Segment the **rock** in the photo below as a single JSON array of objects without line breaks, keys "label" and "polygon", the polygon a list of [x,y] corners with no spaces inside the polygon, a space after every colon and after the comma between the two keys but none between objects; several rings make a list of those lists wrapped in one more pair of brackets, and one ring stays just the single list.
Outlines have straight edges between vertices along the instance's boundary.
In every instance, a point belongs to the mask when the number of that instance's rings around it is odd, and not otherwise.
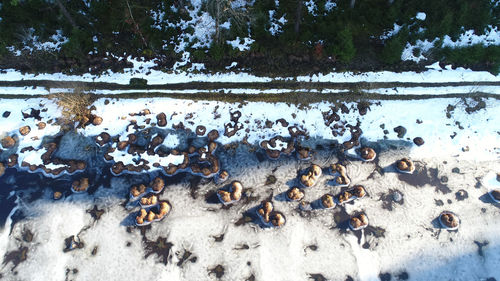
[{"label": "rock", "polygon": [[500,190],[496,189],[498,190],[493,190],[490,192],[491,196],[497,200],[498,201],[500,201]]},{"label": "rock", "polygon": [[413,139],[413,142],[418,146],[420,146],[424,144],[424,140],[420,137],[417,137]]},{"label": "rock", "polygon": [[459,223],[459,221],[457,217],[453,214],[451,213],[444,213],[440,216],[440,220],[444,226],[451,228],[455,228],[458,227]]},{"label": "rock", "polygon": [[229,137],[227,138],[234,136],[239,130],[243,129],[243,125],[240,123],[228,123],[224,125],[225,130],[224,135],[225,136]]},{"label": "rock", "polygon": [[61,192],[57,191],[53,193],[53,198],[54,200],[58,200],[61,199],[63,194]]},{"label": "rock", "polygon": [[98,116],[95,116],[92,120],[92,124],[96,126],[101,125],[103,121],[103,118]]},{"label": "rock", "polygon": [[261,206],[257,211],[258,214],[265,223],[269,223],[270,219],[270,215],[273,210],[273,206],[272,202],[268,201],[263,201],[265,202],[262,202]]},{"label": "rock", "polygon": [[127,137],[128,141],[127,139],[128,144],[132,144],[136,142],[137,138],[137,136],[136,135],[132,133],[132,134],[127,135]]},{"label": "rock", "polygon": [[410,159],[406,158],[404,158],[402,159],[397,161],[396,164],[397,169],[404,172],[408,172],[412,173],[415,168],[413,163]]},{"label": "rock", "polygon": [[234,111],[236,112],[230,112],[230,118],[231,122],[237,123],[242,114],[241,113],[239,110]]},{"label": "rock", "polygon": [[362,101],[357,104],[358,111],[361,116],[365,115],[370,108],[370,103],[365,101]]},{"label": "rock", "polygon": [[368,147],[364,147],[360,149],[360,152],[361,158],[365,160],[365,161],[369,161],[373,160],[376,156],[376,153],[372,148]]},{"label": "rock", "polygon": [[351,228],[354,230],[364,227],[368,225],[368,219],[365,214],[361,214],[356,217],[351,218],[350,223]]},{"label": "rock", "polygon": [[196,135],[201,136],[205,135],[206,131],[206,127],[201,125],[198,125],[195,130]]},{"label": "rock", "polygon": [[100,145],[98,146],[103,146],[111,141],[111,137],[108,133],[104,132],[103,132],[97,136],[96,137],[96,143]]},{"label": "rock", "polygon": [[145,193],[147,188],[146,185],[142,184],[141,184],[137,186],[132,186],[131,191],[130,189],[130,194],[134,197],[138,197],[140,195]]},{"label": "rock", "polygon": [[37,125],[38,129],[41,130],[42,130],[46,127],[46,123],[44,122],[39,122]]},{"label": "rock", "polygon": [[121,141],[119,142],[118,142],[117,146],[118,150],[122,151],[125,150],[129,143],[127,142],[129,141]]},{"label": "rock", "polygon": [[165,113],[161,112],[163,113],[159,113],[156,117],[158,126],[163,127],[165,127],[167,124],[166,116]]},{"label": "rock", "polygon": [[407,131],[403,126],[398,126],[394,128],[394,132],[398,133],[397,134],[398,139],[399,138],[403,138]]},{"label": "rock", "polygon": [[335,207],[334,197],[330,194],[324,194],[321,198],[321,203],[324,208],[331,208]]},{"label": "rock", "polygon": [[2,115],[4,118],[8,118],[10,116],[11,112],[10,111],[5,111]]},{"label": "rock", "polygon": [[297,187],[292,187],[286,194],[288,199],[294,201],[299,201],[305,196],[304,191],[300,189]]},{"label": "rock", "polygon": [[1,143],[3,148],[12,148],[15,144],[16,143],[15,139],[10,136],[6,136],[6,137],[2,139]]},{"label": "rock", "polygon": [[19,127],[19,131],[22,136],[25,136],[30,133],[31,129],[29,126],[24,126],[20,128]]},{"label": "rock", "polygon": [[392,194],[392,198],[394,202],[398,202],[397,203],[402,201],[403,199],[403,195],[398,191],[394,191]]},{"label": "rock", "polygon": [[123,171],[125,168],[125,166],[121,160],[120,162],[118,162],[112,165],[111,169],[114,174],[116,175],[120,175]]},{"label": "rock", "polygon": [[284,225],[286,221],[285,222],[285,218],[282,213],[278,212],[275,212],[271,214],[271,221],[272,225],[276,227],[280,227]]},{"label": "rock", "polygon": [[150,184],[154,192],[161,192],[165,186],[165,184],[164,180],[160,177],[156,177]]},{"label": "rock", "polygon": [[289,125],[289,123],[283,118],[279,118],[281,119],[276,120],[276,124],[281,123],[281,126],[284,127],[288,127]]},{"label": "rock", "polygon": [[307,160],[311,159],[311,149],[307,147],[302,147],[298,149],[297,148],[297,153],[299,160]]},{"label": "rock", "polygon": [[314,185],[317,181],[321,175],[322,173],[321,167],[317,165],[314,164],[310,167],[309,167],[306,173],[300,176],[300,180],[301,184],[305,187],[310,187]]},{"label": "rock", "polygon": [[89,182],[88,178],[82,178],[79,180],[77,180],[73,182],[72,187],[75,192],[83,192],[87,190],[89,186]]}]

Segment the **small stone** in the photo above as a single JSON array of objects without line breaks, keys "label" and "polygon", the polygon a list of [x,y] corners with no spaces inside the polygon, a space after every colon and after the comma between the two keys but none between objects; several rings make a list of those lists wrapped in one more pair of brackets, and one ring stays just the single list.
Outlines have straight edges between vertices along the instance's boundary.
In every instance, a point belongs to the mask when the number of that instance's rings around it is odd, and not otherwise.
[{"label": "small stone", "polygon": [[456,174],[460,173],[460,169],[457,167],[453,168],[452,171],[454,173],[458,173]]},{"label": "small stone", "polygon": [[394,201],[395,202],[401,202],[403,199],[403,195],[398,191],[394,191],[392,194],[392,198]]},{"label": "small stone", "polygon": [[29,126],[24,126],[20,128],[19,127],[19,131],[22,136],[25,136],[30,133],[31,129]]},{"label": "small stone", "polygon": [[38,129],[41,130],[42,130],[46,127],[46,123],[44,122],[39,122],[37,125]]},{"label": "small stone", "polygon": [[92,124],[96,126],[99,125],[101,125],[103,121],[103,118],[98,116],[95,116],[92,121]]},{"label": "small stone", "polygon": [[398,139],[399,138],[403,138],[407,131],[405,127],[402,126],[398,126],[394,128],[394,132],[398,133],[397,134]]},{"label": "small stone", "polygon": [[15,145],[16,141],[10,136],[5,136],[7,137],[3,138],[1,143],[3,148],[11,148]]},{"label": "small stone", "polygon": [[417,137],[413,139],[413,142],[418,146],[420,146],[424,144],[424,140],[420,137]]},{"label": "small stone", "polygon": [[53,193],[53,198],[54,200],[58,200],[61,199],[62,195],[62,193],[58,191],[57,191]]},{"label": "small stone", "polygon": [[157,122],[158,126],[163,127],[167,125],[167,122],[165,113],[161,112],[163,113],[160,113],[156,116],[157,120]]},{"label": "small stone", "polygon": [[11,112],[10,111],[5,111],[2,115],[4,118],[8,118],[10,116]]}]

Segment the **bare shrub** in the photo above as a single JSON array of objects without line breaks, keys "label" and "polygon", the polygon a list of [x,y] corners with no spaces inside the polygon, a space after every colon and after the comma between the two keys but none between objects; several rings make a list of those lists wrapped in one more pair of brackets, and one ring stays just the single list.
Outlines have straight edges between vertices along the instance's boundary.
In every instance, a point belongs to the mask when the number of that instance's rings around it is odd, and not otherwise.
[{"label": "bare shrub", "polygon": [[95,99],[94,95],[88,93],[84,93],[81,89],[75,88],[72,92],[68,92],[52,94],[48,98],[55,100],[58,106],[62,111],[61,118],[57,120],[61,125],[65,125],[74,127],[78,123],[78,127],[84,127],[89,121],[91,117],[91,111],[90,107]]}]

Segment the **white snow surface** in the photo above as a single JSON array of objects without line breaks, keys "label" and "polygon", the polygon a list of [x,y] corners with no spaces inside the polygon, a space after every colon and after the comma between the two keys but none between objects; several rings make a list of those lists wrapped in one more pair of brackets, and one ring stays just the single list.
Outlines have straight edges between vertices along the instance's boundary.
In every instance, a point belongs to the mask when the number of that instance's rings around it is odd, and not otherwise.
[{"label": "white snow surface", "polygon": [[415,18],[419,20],[424,21],[426,18],[426,13],[422,12],[418,12]]},{"label": "white snow surface", "polygon": [[[234,48],[239,50],[240,51],[246,51],[250,49],[251,45],[255,40],[252,39],[248,37],[242,38],[237,37],[235,38],[237,39],[225,41]],[[243,43],[242,41],[243,39]]]},{"label": "white snow surface", "polygon": [[[275,196],[286,191],[299,170],[308,167],[311,163],[298,163],[293,157],[283,157],[276,161],[258,161],[235,150],[230,159],[222,159],[222,167],[260,198],[257,202],[239,203],[228,209],[221,209],[220,205],[206,203],[202,195],[220,187],[210,183],[200,185],[198,199],[193,199],[185,181],[173,184],[166,178],[167,187],[159,199],[171,201],[174,209],[164,221],[153,223],[143,238],[138,228],[126,229],[138,208],[123,208],[130,186],[144,180],[141,176],[112,178],[110,188],[99,187],[94,194],[71,194],[58,201],[51,200],[52,193],[47,190],[39,200],[18,203],[26,217],[14,225],[11,234],[5,228],[0,234],[0,254],[4,255],[23,246],[28,247],[27,258],[12,271],[12,263],[5,264],[0,271],[6,280],[65,280],[69,277],[78,280],[204,280],[216,279],[209,271],[220,263],[225,269],[224,280],[243,280],[252,275],[258,280],[307,280],[311,274],[320,273],[330,280],[345,280],[348,274],[357,281],[378,280],[379,273],[390,272],[393,277],[405,271],[411,280],[480,280],[499,276],[500,222],[496,219],[500,213],[498,206],[481,200],[489,188],[498,186],[495,177],[500,159],[500,100],[483,98],[486,108],[468,114],[465,108],[475,106],[477,102],[470,98],[434,98],[419,100],[388,100],[374,101],[366,115],[360,116],[353,101],[344,103],[350,112],[339,114],[343,121],[354,125],[359,119],[364,138],[369,141],[401,141],[392,128],[401,125],[407,129],[404,147],[378,154],[378,165],[387,170],[383,175],[376,173],[370,178],[376,167],[374,162],[349,161],[347,172],[352,182],[365,185],[368,196],[344,206],[348,216],[362,210],[369,216],[370,226],[384,228],[383,237],[378,238],[363,230],[359,241],[352,231],[341,232],[333,217],[340,209],[316,210],[308,217],[300,216],[296,203],[274,200],[275,208],[285,214],[288,223],[280,229],[263,229],[252,223],[235,226],[243,214],[272,192]],[[162,111],[166,114],[169,127],[182,121],[192,131],[199,125],[219,130],[221,144],[241,141],[246,135],[250,144],[279,135],[288,136],[288,129],[277,124],[268,129],[262,123],[284,118],[292,125],[302,126],[312,138],[346,140],[350,134],[335,139],[324,123],[322,112],[329,112],[332,103],[322,102],[301,106],[286,103],[197,101],[167,98],[112,99],[99,98],[95,103],[94,113],[102,117],[104,123],[77,131],[85,136],[93,136],[105,131],[112,135],[126,136],[132,118],[140,125]],[[60,111],[51,100],[37,99],[0,99],[4,110],[11,110],[9,118],[1,118],[0,135],[16,133],[19,126],[35,122],[30,118],[23,120],[19,108],[48,109],[41,112],[42,121],[47,121],[60,116]],[[439,192],[431,185],[416,187],[401,180],[390,168],[394,161],[410,156],[420,169],[423,165],[437,169],[439,178],[447,176],[450,193]],[[172,243],[171,259],[166,266],[156,254],[148,256],[144,241],[154,241],[162,236]],[[458,214],[462,223],[457,233],[439,229],[431,223],[444,210]],[[333,177],[325,174],[314,187],[306,190],[306,200],[313,201],[328,192],[337,194],[339,190],[330,184]],[[244,127],[233,138],[222,137],[222,128],[236,109],[241,111],[240,121]],[[392,203],[393,211],[382,208],[381,196],[390,194],[391,190],[398,190],[404,198],[404,205]],[[63,253],[64,239],[75,234],[84,242],[85,248]],[[313,162],[325,167],[338,160],[335,155],[319,153]],[[95,206],[105,211],[100,220],[94,221],[87,211]],[[198,258],[196,262],[186,261],[177,266],[186,249]],[[38,137],[57,134],[58,127],[48,125],[44,132],[35,132]],[[32,242],[23,241],[22,235],[28,228],[35,234]],[[461,189],[468,191],[468,198],[460,202],[454,194]],[[277,183],[271,186],[264,185],[270,172],[277,177]],[[20,139],[20,148],[34,142],[30,135]],[[426,141],[421,147],[412,144],[411,139],[418,136]],[[146,108],[152,113],[145,116],[129,116]],[[482,249],[482,256],[478,255],[478,246],[473,241],[488,242]],[[214,236],[224,235],[222,242],[216,242]],[[450,104],[453,108],[447,118],[447,108]],[[90,254],[95,246],[98,250],[94,256]],[[459,173],[450,172],[456,167],[460,168]],[[443,201],[445,205],[436,205],[437,200]],[[11,225],[10,214],[5,226]],[[385,135],[381,125],[389,131]],[[78,274],[71,273],[76,267]]]},{"label": "white snow surface", "polygon": [[484,34],[480,35],[476,35],[473,30],[468,30],[461,34],[458,40],[454,41],[447,35],[443,38],[443,42],[442,47],[450,47],[454,48],[459,47],[467,47],[480,44],[484,46],[500,45],[500,32],[497,27],[488,26],[490,28],[485,30]]},{"label": "white snow surface", "polygon": [[[133,67],[124,69],[123,73],[114,73],[109,71],[100,75],[95,75],[88,73],[81,75],[70,75],[59,73],[47,73],[35,74],[25,73],[12,69],[7,69],[0,71],[0,80],[5,81],[36,80],[71,81],[116,83],[121,84],[128,84],[131,78],[140,78],[147,79],[149,85],[170,84],[196,82],[246,82],[250,83],[269,82],[275,80],[296,80],[302,82],[342,82],[346,83],[363,82],[425,82],[429,83],[456,82],[500,81],[500,75],[494,75],[485,71],[474,71],[460,67],[455,69],[430,69],[421,73],[411,72],[402,72],[398,73],[388,71],[359,73],[349,72],[332,72],[325,74],[314,74],[309,76],[287,77],[270,77],[258,76],[244,72],[206,73],[179,71],[161,71],[152,69],[155,65],[155,61],[145,61],[129,57],[125,58],[133,63]],[[417,57],[413,56],[412,51],[417,46],[407,45],[405,56],[409,59],[419,60],[426,57],[421,56]],[[189,64],[189,55],[187,51],[183,63],[179,62],[178,66]],[[433,43],[428,41],[423,43],[424,53]]]}]

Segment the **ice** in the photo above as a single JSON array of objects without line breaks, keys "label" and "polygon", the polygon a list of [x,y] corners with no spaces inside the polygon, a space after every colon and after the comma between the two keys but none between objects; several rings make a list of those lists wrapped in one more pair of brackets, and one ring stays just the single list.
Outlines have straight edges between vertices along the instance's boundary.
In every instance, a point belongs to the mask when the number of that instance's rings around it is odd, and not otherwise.
[{"label": "ice", "polygon": [[163,144],[166,148],[171,149],[176,148],[180,143],[178,138],[177,135],[173,134],[168,134],[164,139]]}]

